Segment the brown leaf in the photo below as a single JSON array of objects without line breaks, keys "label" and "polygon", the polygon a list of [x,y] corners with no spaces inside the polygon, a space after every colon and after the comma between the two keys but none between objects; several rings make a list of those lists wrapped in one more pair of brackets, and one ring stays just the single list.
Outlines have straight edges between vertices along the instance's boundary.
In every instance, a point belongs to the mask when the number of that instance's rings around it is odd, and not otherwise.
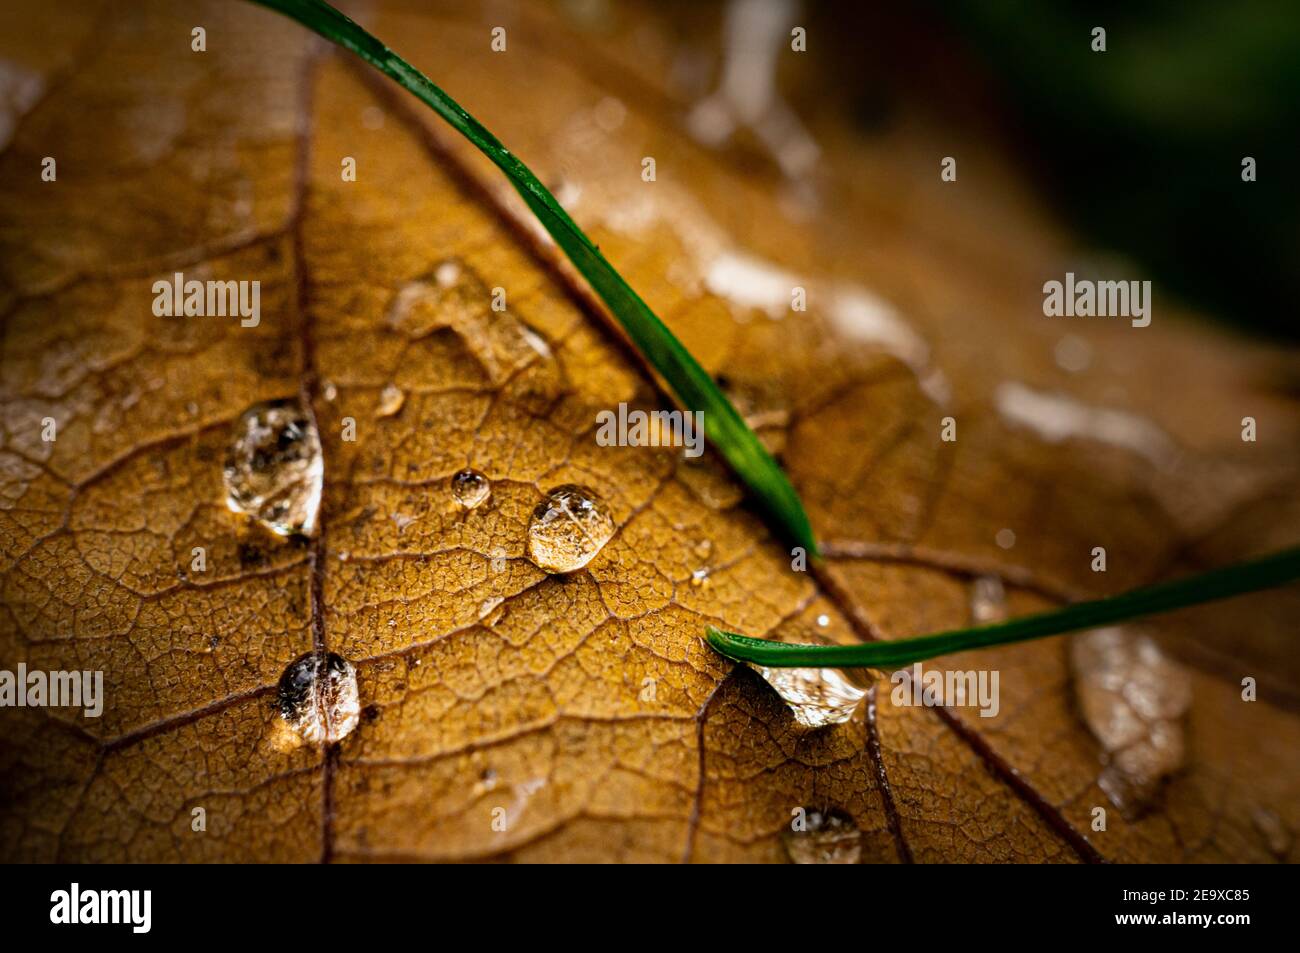
[{"label": "brown leaf", "polygon": [[[624,401],[649,408],[668,402],[484,163],[411,101],[269,12],[222,3],[193,12],[157,2],[57,12],[26,2],[4,16],[41,34],[0,28],[0,50],[24,85],[7,98],[15,131],[0,157],[0,401],[0,669],[103,670],[106,706],[98,719],[69,708],[5,708],[0,746],[0,836],[6,860],[272,860],[461,859],[706,861],[806,859],[1032,861],[1293,859],[1300,814],[1290,592],[1156,622],[1150,631],[1193,669],[1185,769],[1168,781],[1149,814],[1092,830],[1103,751],[1076,712],[1064,639],[949,658],[944,667],[1000,670],[1000,712],[896,706],[884,675],[849,723],[809,731],[753,670],[734,668],[702,643],[704,625],[798,641],[903,636],[967,622],[977,580],[1001,579],[1011,615],[1295,541],[1300,407],[1272,382],[1286,369],[1277,356],[1159,313],[1150,329],[1072,324],[1092,359],[1088,373],[1067,373],[1052,358],[1063,331],[1040,316],[1042,276],[1063,273],[1068,248],[998,156],[972,154],[961,175],[986,187],[938,193],[936,133],[920,116],[871,137],[831,113],[809,126],[823,155],[804,192],[791,193],[773,158],[745,138],[717,151],[694,142],[681,123],[694,99],[668,79],[679,42],[654,10],[622,6],[598,27],[529,5],[515,12],[507,55],[493,54],[477,9],[365,11],[367,24],[435,78],[530,163],[781,453],[831,558],[799,574],[715,456],[595,445],[594,414]],[[324,496],[315,537],[287,543],[226,508],[222,469],[233,425],[252,404],[306,397],[324,445]],[[323,749],[286,730],[276,686],[295,659],[323,649],[354,664],[362,716],[337,745]],[[615,534],[582,571],[549,576],[526,558],[529,515],[550,488],[587,485],[607,501]],[[192,279],[261,281],[261,320],[155,317],[152,284],[179,270]],[[452,496],[451,477],[469,466],[489,478],[490,497],[468,510]],[[807,288],[809,311],[791,314],[756,282]],[[1078,426],[1064,440],[1035,424],[1064,398]],[[1258,445],[1239,441],[1239,419],[1262,420]],[[1240,701],[1242,677],[1259,678],[1260,700]],[[1107,548],[1108,573],[1090,571],[1091,547]],[[194,24],[208,29],[208,52],[189,50]],[[58,157],[57,182],[38,178],[45,155]],[[958,442],[938,439],[947,415],[958,419]],[[657,158],[657,182],[639,179],[645,155]]]}]

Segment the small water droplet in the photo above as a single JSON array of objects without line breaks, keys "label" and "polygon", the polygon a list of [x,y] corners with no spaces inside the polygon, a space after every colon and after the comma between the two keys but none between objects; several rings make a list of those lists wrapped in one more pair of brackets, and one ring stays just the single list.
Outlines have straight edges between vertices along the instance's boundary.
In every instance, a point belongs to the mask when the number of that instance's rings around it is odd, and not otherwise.
[{"label": "small water droplet", "polygon": [[314,532],[321,499],[324,470],[320,441],[314,419],[297,399],[258,404],[245,411],[236,423],[223,470],[228,506],[232,511],[247,514],[279,535],[301,534],[311,536]]},{"label": "small water droplet", "polygon": [[984,576],[976,579],[972,586],[970,598],[970,609],[972,620],[977,623],[988,623],[1005,620],[1006,616],[1005,590],[1002,580],[996,576]]},{"label": "small water droplet", "polygon": [[706,559],[711,555],[713,548],[713,544],[711,540],[706,539],[702,539],[695,544],[694,549],[695,555],[701,559]]},{"label": "small water droplet", "polygon": [[1008,528],[1003,528],[998,531],[995,537],[995,540],[998,546],[1004,549],[1011,549],[1015,544],[1016,540],[1016,536],[1015,532]]},{"label": "small water droplet", "polygon": [[467,509],[473,509],[488,499],[491,493],[491,484],[487,477],[480,472],[471,468],[465,468],[453,475],[450,482],[452,493],[457,503]]},{"label": "small water droplet", "polygon": [[621,126],[626,116],[627,111],[622,101],[614,97],[605,96],[593,108],[592,114],[597,126],[604,132],[613,132]]},{"label": "small water droplet", "polygon": [[443,288],[449,288],[459,281],[461,274],[461,268],[459,263],[453,260],[447,260],[440,263],[436,268],[434,274],[436,283]]},{"label": "small water droplet", "polygon": [[360,707],[355,666],[335,653],[324,654],[313,652],[302,656],[288,666],[280,679],[278,691],[278,705],[281,716],[306,741],[314,744],[339,742],[354,730],[360,718]]},{"label": "small water droplet", "polygon": [[552,573],[566,573],[575,571],[587,565],[614,534],[615,525],[606,503],[591,490],[583,486],[567,484],[553,488],[534,510],[529,524],[527,551],[529,557],[539,568]]},{"label": "small water droplet", "polygon": [[856,864],[860,862],[861,852],[861,832],[852,819],[846,814],[836,809],[826,810],[808,807],[803,809],[804,830],[791,829],[784,832],[783,841],[791,861],[796,864]]},{"label": "small water droplet", "polygon": [[322,397],[328,402],[332,402],[336,400],[338,395],[338,390],[336,385],[330,381],[325,381],[322,386]]},{"label": "small water droplet", "polygon": [[474,794],[480,796],[497,788],[497,773],[492,767],[486,767],[480,774],[479,778],[474,787]]},{"label": "small water droplet", "polygon": [[550,347],[546,340],[530,328],[526,326],[522,326],[520,332],[524,340],[530,348],[543,358],[549,360],[552,356],[552,352]]},{"label": "small water droplet", "polygon": [[390,417],[397,414],[405,403],[406,395],[400,388],[390,383],[382,389],[375,413],[376,418]]},{"label": "small water droplet", "polygon": [[709,580],[710,572],[709,567],[703,567],[693,571],[690,582],[692,586],[698,588],[707,585]]},{"label": "small water droplet", "polygon": [[830,615],[822,614],[817,617],[817,625],[820,627],[827,627],[830,623]]},{"label": "small water droplet", "polygon": [[866,691],[853,684],[838,670],[811,668],[773,668],[751,665],[777,692],[791,708],[797,722],[809,728],[818,728],[848,721]]},{"label": "small water droplet", "polygon": [[1092,348],[1088,341],[1072,334],[1067,334],[1058,341],[1054,350],[1055,360],[1059,367],[1072,373],[1077,373],[1087,369],[1091,362],[1092,354]]}]

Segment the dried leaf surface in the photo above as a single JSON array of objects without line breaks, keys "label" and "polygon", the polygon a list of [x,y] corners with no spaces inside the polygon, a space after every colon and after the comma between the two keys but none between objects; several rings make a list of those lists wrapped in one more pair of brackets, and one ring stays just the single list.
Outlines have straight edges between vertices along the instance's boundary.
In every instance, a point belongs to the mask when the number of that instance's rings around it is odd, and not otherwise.
[{"label": "dried leaf surface", "polygon": [[[21,3],[3,16],[39,33],[0,29],[0,53],[34,83],[0,159],[0,400],[0,660],[5,668],[103,669],[107,701],[98,720],[63,709],[5,709],[0,753],[5,860],[780,860],[795,809],[833,809],[861,830],[861,860],[1262,860],[1292,852],[1300,815],[1293,653],[1286,650],[1293,591],[1175,617],[1152,631],[1194,670],[1186,762],[1149,815],[1091,830],[1102,751],[1074,708],[1067,644],[1059,639],[944,660],[950,667],[1001,670],[1000,714],[895,707],[884,679],[851,723],[808,732],[754,672],[725,663],[701,642],[705,624],[792,639],[898,637],[967,621],[975,580],[1000,575],[1013,614],[1296,541],[1300,407],[1278,382],[1295,364],[1159,312],[1152,328],[1070,327],[1092,350],[1091,370],[1070,375],[1052,359],[1062,330],[1041,318],[1041,282],[1066,261],[1062,238],[996,156],[973,156],[959,193],[937,191],[935,131],[919,119],[869,138],[832,114],[816,121],[823,208],[806,222],[791,217],[773,163],[698,146],[682,128],[691,102],[671,84],[672,28],[649,10],[623,9],[598,29],[533,5],[515,11],[508,55],[493,55],[478,7],[362,9],[360,15],[523,155],[778,449],[831,555],[824,570],[797,574],[717,458],[594,444],[594,414],[622,402],[664,407],[665,398],[501,192],[503,183],[416,107],[270,13],[221,3],[183,14],[172,4],[145,3],[59,12]],[[313,402],[327,474],[317,537],[284,543],[224,509],[221,469],[231,426],[250,404],[304,394]],[[273,700],[284,667],[317,644],[355,663],[363,712],[359,727],[330,750],[287,743]],[[610,504],[616,535],[581,573],[549,577],[525,558],[527,519],[544,492],[566,482],[594,487]],[[180,269],[189,277],[262,281],[262,322],[152,316],[152,282]],[[1009,395],[1063,395],[1085,409],[1122,410],[1131,426],[1051,440]],[[745,267],[796,278],[809,292],[807,314],[786,314],[736,292]],[[469,511],[455,504],[448,481],[468,465],[490,478],[491,498]],[[1249,413],[1268,436],[1243,445],[1237,421]],[[59,157],[57,184],[35,174],[43,155]],[[1244,675],[1260,678],[1260,701],[1239,700]],[[193,24],[208,28],[208,53],[188,49]],[[1091,547],[1107,547],[1109,572],[1090,572]],[[938,439],[946,415],[958,418],[958,442]],[[657,182],[639,179],[644,155],[657,157]],[[207,572],[191,572],[193,546],[206,547]],[[356,158],[357,182],[341,180],[342,157]],[[59,422],[56,442],[40,439],[44,417]],[[506,289],[507,311],[491,310],[492,288]],[[193,808],[206,810],[207,831],[191,831]]]}]

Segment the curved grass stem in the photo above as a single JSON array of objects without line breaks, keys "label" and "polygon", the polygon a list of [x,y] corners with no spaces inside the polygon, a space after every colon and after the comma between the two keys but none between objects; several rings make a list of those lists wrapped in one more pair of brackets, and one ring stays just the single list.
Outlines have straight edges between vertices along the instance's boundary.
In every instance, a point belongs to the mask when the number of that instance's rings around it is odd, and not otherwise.
[{"label": "curved grass stem", "polygon": [[500,168],[537,218],[612,313],[641,354],[657,370],[680,403],[690,411],[703,411],[705,434],[744,483],[761,509],[776,525],[781,535],[817,556],[818,551],[807,514],[792,484],[717,384],[609,262],[530,169],[475,118],[413,66],[341,12],[321,0],[251,0],[292,19],[364,60],[421,100]]}]

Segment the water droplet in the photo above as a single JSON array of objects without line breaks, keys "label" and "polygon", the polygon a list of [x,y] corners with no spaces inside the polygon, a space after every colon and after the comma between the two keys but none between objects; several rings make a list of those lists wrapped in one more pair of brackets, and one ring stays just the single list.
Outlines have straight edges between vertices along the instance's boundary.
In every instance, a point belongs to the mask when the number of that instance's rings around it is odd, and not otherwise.
[{"label": "water droplet", "polygon": [[693,571],[690,582],[692,586],[697,588],[702,587],[708,584],[710,572],[709,567],[703,567]]},{"label": "water droplet", "polygon": [[497,787],[497,773],[492,767],[486,767],[480,774],[479,779],[474,786],[474,794],[478,796],[491,791]]},{"label": "water droplet", "polygon": [[473,509],[488,499],[491,493],[491,484],[487,477],[480,472],[471,468],[465,468],[452,476],[450,483],[453,496],[458,504],[467,509]]},{"label": "water droplet", "polygon": [[224,478],[228,506],[232,511],[247,514],[279,535],[301,534],[310,536],[314,533],[321,498],[324,470],[320,441],[312,414],[297,399],[258,404],[245,411],[236,423],[224,466]]},{"label": "water droplet", "polygon": [[436,268],[434,274],[435,280],[440,287],[449,288],[459,281],[461,274],[461,268],[458,262],[451,260],[447,260],[440,263]]},{"label": "water droplet", "polygon": [[587,565],[613,535],[615,524],[604,501],[588,488],[579,485],[565,484],[552,489],[533,512],[528,529],[527,555],[539,568],[552,573],[566,573],[575,571]]},{"label": "water droplet", "polygon": [[567,210],[572,211],[579,200],[582,193],[582,187],[567,179],[562,179],[551,189],[556,201]]},{"label": "water droplet", "polygon": [[824,810],[810,807],[803,809],[803,830],[791,829],[783,833],[784,844],[791,861],[796,864],[860,864],[861,850],[861,832],[848,815],[836,809]]},{"label": "water droplet", "polygon": [[480,603],[478,617],[480,621],[484,620],[496,610],[504,601],[504,597],[497,596],[489,598]]},{"label": "water droplet", "polygon": [[1006,619],[1005,589],[1002,580],[996,576],[984,576],[976,579],[972,586],[970,598],[970,609],[972,620],[976,623],[990,623]]},{"label": "water droplet", "polygon": [[830,623],[830,615],[822,614],[817,617],[817,625],[820,627],[827,627]]},{"label": "water droplet", "polygon": [[811,668],[773,668],[751,665],[777,692],[791,708],[797,722],[809,728],[818,728],[848,721],[866,691],[853,684],[838,670]]},{"label": "water droplet", "polygon": [[1108,627],[1073,636],[1071,650],[1075,693],[1085,722],[1104,750],[1105,766],[1098,779],[1099,786],[1128,819],[1138,818],[1149,809],[1166,778],[1182,768],[1184,757],[1183,719],[1191,703],[1191,681],[1186,671],[1165,656],[1156,643],[1148,637],[1123,628]]},{"label": "water droplet", "polygon": [[521,326],[520,333],[524,340],[531,349],[543,358],[549,360],[552,356],[552,352],[550,347],[546,340],[530,328],[526,326]]},{"label": "water droplet", "polygon": [[1057,365],[1064,370],[1073,373],[1077,373],[1087,369],[1091,362],[1092,354],[1092,348],[1088,341],[1072,334],[1067,334],[1058,341],[1054,350],[1054,354]]},{"label": "water droplet", "polygon": [[357,726],[361,714],[355,666],[335,653],[324,654],[313,652],[300,657],[287,667],[279,682],[278,705],[281,716],[306,741],[313,744],[337,742],[349,735]]},{"label": "water droplet", "polygon": [[1016,534],[1010,528],[1003,528],[998,531],[995,537],[995,540],[998,546],[1004,549],[1010,549],[1015,545],[1016,539]]},{"label": "water droplet", "polygon": [[379,418],[389,417],[397,414],[405,403],[406,395],[401,389],[390,383],[383,388],[375,414]]},{"label": "water droplet", "polygon": [[336,400],[338,395],[338,388],[333,382],[327,381],[322,384],[322,397],[328,402],[332,402]]},{"label": "water droplet", "polygon": [[593,109],[592,114],[596,124],[601,130],[608,133],[617,130],[623,123],[627,113],[625,105],[617,98],[608,96],[601,99]]},{"label": "water droplet", "polygon": [[694,549],[695,555],[701,559],[706,559],[711,555],[713,548],[713,544],[711,540],[707,539],[702,539],[695,544]]}]

